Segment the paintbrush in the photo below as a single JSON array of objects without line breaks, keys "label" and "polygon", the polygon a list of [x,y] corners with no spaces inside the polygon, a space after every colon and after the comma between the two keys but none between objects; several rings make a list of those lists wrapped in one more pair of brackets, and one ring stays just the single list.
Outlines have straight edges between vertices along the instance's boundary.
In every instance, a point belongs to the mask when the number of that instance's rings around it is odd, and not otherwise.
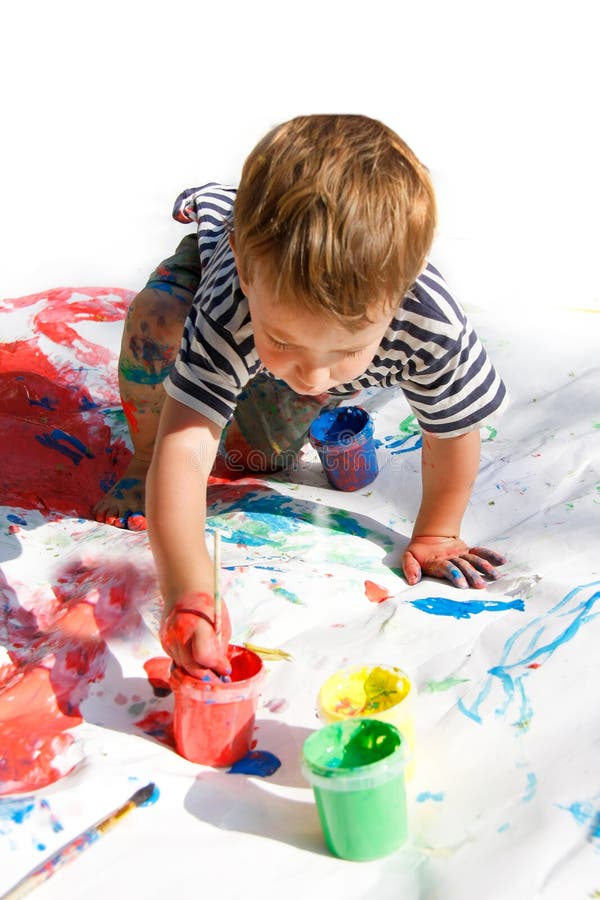
[{"label": "paintbrush", "polygon": [[125,804],[70,841],[30,872],[10,890],[1,896],[0,900],[17,900],[27,894],[40,884],[51,877],[57,870],[79,856],[86,849],[126,816],[131,811],[149,801],[155,790],[155,785],[151,783],[135,792]]},{"label": "paintbrush", "polygon": [[221,637],[222,623],[222,606],[220,584],[220,531],[215,529],[213,535],[214,544],[213,547],[214,586],[214,626],[217,637]]}]

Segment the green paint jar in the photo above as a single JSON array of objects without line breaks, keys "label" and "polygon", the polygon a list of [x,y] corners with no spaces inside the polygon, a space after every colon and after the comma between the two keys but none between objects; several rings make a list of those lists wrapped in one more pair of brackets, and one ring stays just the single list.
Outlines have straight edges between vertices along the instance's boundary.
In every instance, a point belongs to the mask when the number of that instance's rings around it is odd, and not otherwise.
[{"label": "green paint jar", "polygon": [[312,787],[326,844],[333,855],[350,860],[373,860],[387,855],[398,849],[408,838],[408,827],[404,770],[405,765],[404,742],[397,728],[390,723],[371,719],[359,719],[330,724],[313,733],[304,742],[302,754],[303,774]]}]

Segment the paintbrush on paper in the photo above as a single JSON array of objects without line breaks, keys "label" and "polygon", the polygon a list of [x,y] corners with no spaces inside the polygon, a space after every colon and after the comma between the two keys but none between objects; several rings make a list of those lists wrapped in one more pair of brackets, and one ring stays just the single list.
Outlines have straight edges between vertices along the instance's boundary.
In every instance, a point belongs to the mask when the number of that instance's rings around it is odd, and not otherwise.
[{"label": "paintbrush on paper", "polygon": [[260,656],[261,658],[269,660],[292,660],[292,655],[286,651],[278,648],[268,648],[259,646],[248,642],[244,642],[244,647]]},{"label": "paintbrush on paper", "polygon": [[10,890],[1,896],[0,900],[17,900],[51,877],[59,869],[79,856],[88,847],[95,842],[134,809],[149,802],[155,792],[155,785],[151,783],[135,792],[125,804],[70,841],[30,872]]},{"label": "paintbrush on paper", "polygon": [[213,548],[214,584],[214,625],[217,636],[220,637],[222,628],[222,604],[220,584],[220,531],[216,528],[213,534],[214,543]]}]

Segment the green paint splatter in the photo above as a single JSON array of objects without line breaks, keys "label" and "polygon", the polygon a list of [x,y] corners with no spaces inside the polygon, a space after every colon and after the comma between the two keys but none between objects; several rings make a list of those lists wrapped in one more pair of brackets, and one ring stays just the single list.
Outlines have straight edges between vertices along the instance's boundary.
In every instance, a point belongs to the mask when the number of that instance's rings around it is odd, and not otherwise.
[{"label": "green paint splatter", "polygon": [[128,711],[130,715],[136,717],[140,715],[143,711],[146,705],[145,701],[132,704],[129,708]]},{"label": "green paint splatter", "polygon": [[296,595],[292,593],[284,588],[277,585],[272,588],[273,593],[284,598],[290,602],[297,605],[305,605],[301,599]]},{"label": "green paint splatter", "polygon": [[421,432],[420,426],[419,426],[415,416],[411,414],[402,421],[399,426],[399,432],[407,434],[417,434]]},{"label": "green paint splatter", "polygon": [[483,438],[483,442],[487,442],[492,441],[496,438],[497,434],[497,430],[491,426],[487,425],[483,427],[488,431],[487,437]]},{"label": "green paint splatter", "polygon": [[442,692],[448,690],[457,685],[463,683],[467,682],[471,679],[465,678],[458,678],[450,676],[440,681],[433,680],[426,682],[425,689],[430,692]]}]

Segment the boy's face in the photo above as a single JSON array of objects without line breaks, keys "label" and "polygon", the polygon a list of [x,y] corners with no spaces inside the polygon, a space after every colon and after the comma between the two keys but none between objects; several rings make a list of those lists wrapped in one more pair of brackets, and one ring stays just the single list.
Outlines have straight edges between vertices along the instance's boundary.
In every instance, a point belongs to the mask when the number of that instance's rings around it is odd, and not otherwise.
[{"label": "boy's face", "polygon": [[251,282],[246,282],[240,275],[240,285],[248,300],[256,348],[261,361],[272,374],[286,382],[292,390],[302,395],[317,396],[341,384],[352,381],[364,373],[374,356],[392,317],[391,312],[373,314],[373,322],[366,322],[357,330],[351,331],[324,315],[320,316],[292,303],[275,300],[266,275],[266,267],[259,261],[254,265]]}]

